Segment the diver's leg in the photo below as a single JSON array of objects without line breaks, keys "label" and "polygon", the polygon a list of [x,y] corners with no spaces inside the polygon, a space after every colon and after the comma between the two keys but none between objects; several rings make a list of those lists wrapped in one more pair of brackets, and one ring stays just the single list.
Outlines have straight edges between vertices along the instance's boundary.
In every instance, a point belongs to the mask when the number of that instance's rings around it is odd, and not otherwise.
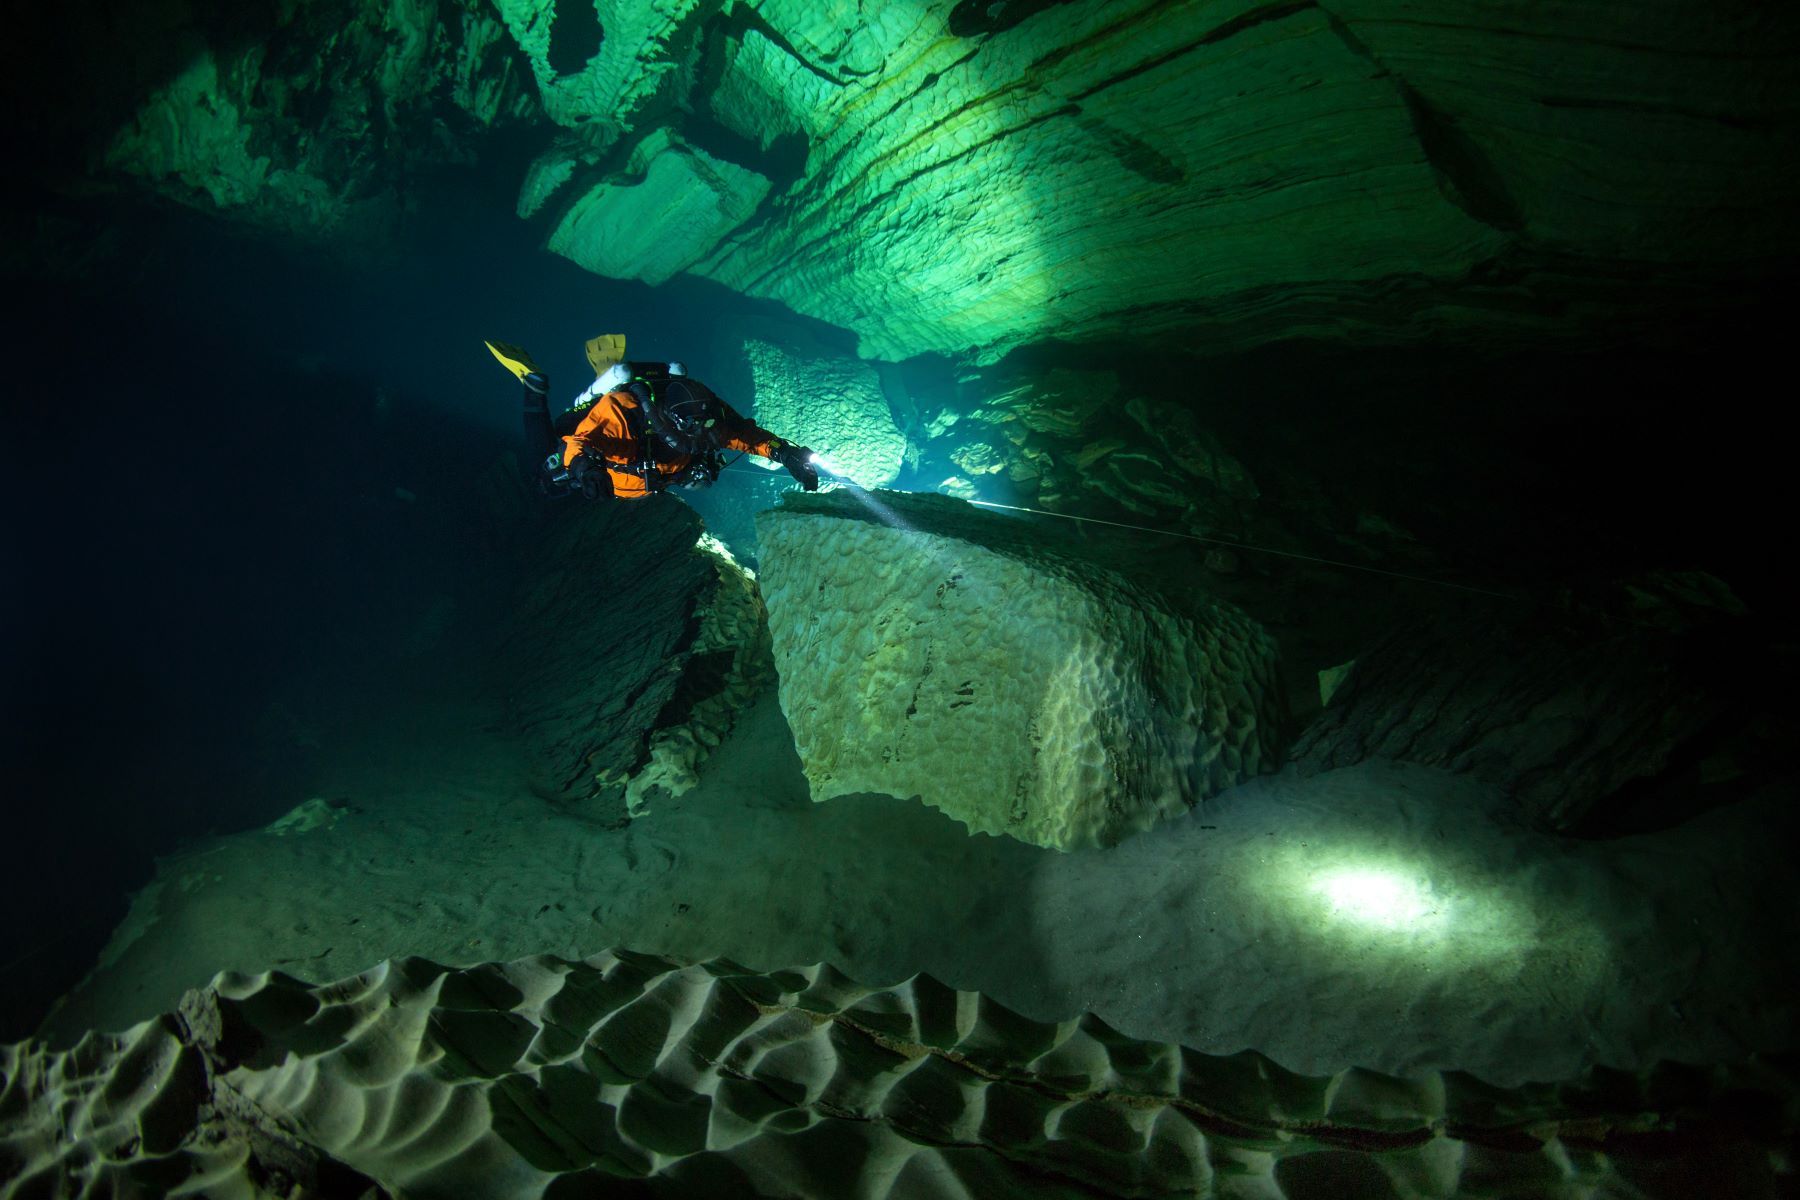
[{"label": "diver's leg", "polygon": [[523,421],[527,452],[530,462],[540,462],[549,455],[555,443],[548,407],[548,382],[546,376],[534,372],[523,375]]}]

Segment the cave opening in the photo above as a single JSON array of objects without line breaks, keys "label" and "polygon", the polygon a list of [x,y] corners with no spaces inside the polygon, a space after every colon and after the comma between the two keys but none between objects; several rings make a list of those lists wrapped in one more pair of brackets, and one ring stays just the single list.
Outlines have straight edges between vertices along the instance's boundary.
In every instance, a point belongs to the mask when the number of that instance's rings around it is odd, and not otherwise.
[{"label": "cave opening", "polygon": [[560,0],[553,8],[547,63],[558,77],[580,75],[599,52],[606,36],[594,0]]}]

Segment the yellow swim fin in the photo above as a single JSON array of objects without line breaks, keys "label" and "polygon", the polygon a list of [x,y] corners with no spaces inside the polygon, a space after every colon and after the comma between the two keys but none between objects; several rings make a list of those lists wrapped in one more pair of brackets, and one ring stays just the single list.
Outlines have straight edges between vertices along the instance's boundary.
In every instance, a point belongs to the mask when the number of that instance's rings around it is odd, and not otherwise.
[{"label": "yellow swim fin", "polygon": [[604,374],[608,368],[624,360],[626,337],[622,334],[603,334],[588,340],[586,344],[587,357],[597,376]]},{"label": "yellow swim fin", "polygon": [[484,343],[497,360],[509,371],[522,381],[529,374],[543,374],[527,352],[521,348],[503,342],[487,341]]}]

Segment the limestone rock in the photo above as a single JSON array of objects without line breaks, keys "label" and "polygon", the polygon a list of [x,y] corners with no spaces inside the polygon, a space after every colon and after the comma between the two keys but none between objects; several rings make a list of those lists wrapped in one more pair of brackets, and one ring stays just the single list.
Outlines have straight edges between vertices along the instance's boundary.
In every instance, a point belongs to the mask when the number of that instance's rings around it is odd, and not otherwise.
[{"label": "limestone rock", "polygon": [[1253,500],[1260,494],[1246,467],[1228,451],[1214,434],[1204,428],[1193,411],[1170,398],[1134,396],[1125,403],[1125,412],[1164,452],[1167,460],[1176,471],[1203,482],[1234,499]]},{"label": "limestone rock", "polygon": [[877,372],[868,364],[855,359],[794,351],[758,338],[746,338],[743,349],[754,380],[754,415],[761,426],[825,455],[859,486],[877,489],[897,479],[907,450],[905,437],[896,426]]},{"label": "limestone rock", "polygon": [[769,189],[769,181],[753,171],[715,158],[659,129],[639,143],[628,158],[623,175],[597,184],[566,208],[547,242],[548,248],[605,277],[640,279],[649,284],[661,284],[701,259],[753,213]]},{"label": "limestone rock", "polygon": [[343,804],[335,805],[322,798],[314,797],[302,803],[265,828],[264,833],[275,836],[287,836],[295,834],[305,834],[319,829],[332,830],[345,813]]},{"label": "limestone rock", "polygon": [[[815,113],[809,174],[773,220],[708,266],[709,275],[859,331],[870,357],[982,348],[985,360],[1048,329],[1082,338],[1123,331],[1128,306],[1134,331],[1144,333],[1158,308],[1194,288],[1194,264],[1205,259],[1212,280],[1295,278],[1327,225],[1364,280],[1401,270],[1400,241],[1464,268],[1496,247],[1490,232],[1443,201],[1389,83],[1374,78],[1316,10],[1290,10],[1285,20],[1254,21],[1232,37],[1222,34],[1241,15],[1198,4],[1160,8],[1078,3],[969,41],[919,36],[951,15],[948,3],[861,30],[866,56],[884,68],[870,79],[844,75],[823,96],[805,59],[756,80],[765,91],[794,88],[786,107]],[[1282,155],[1292,169],[1270,179],[1266,157],[1237,140],[1280,107]],[[1235,96],[1229,121],[1197,102],[1197,78],[1208,80],[1207,94]],[[1316,226],[1296,215],[1327,192],[1340,209]],[[1321,189],[1323,177],[1349,169],[1359,177]],[[768,12],[778,28],[793,20],[793,5]],[[876,86],[896,100],[878,106],[865,98]],[[1378,191],[1389,208],[1378,218],[1369,206]],[[1351,166],[1341,148],[1354,140],[1360,161]],[[739,55],[733,69],[750,70],[754,59]],[[1322,85],[1296,92],[1297,77]]]},{"label": "limestone rock", "polygon": [[948,457],[968,475],[995,474],[1007,468],[1006,458],[989,442],[973,442],[961,445],[951,451]]},{"label": "limestone rock", "polygon": [[1053,1197],[1172,1195],[1298,1196],[1403,1194],[1429,1200],[1472,1194],[1574,1192],[1686,1198],[1727,1179],[1734,1197],[1775,1197],[1792,1182],[1795,1082],[1778,1064],[1663,1067],[1504,1090],[1454,1072],[1405,1079],[1354,1069],[1324,1078],[1295,1075],[1251,1050],[1226,1058],[1127,1037],[1092,1016],[1042,1024],[922,975],[888,987],[865,987],[824,965],[757,972],[720,959],[696,965],[617,949],[577,961],[543,957],[451,969],[419,958],[385,962],[357,976],[313,988],[281,974],[221,975],[169,1015],[58,1052],[31,1041],[0,1047],[0,1155],[6,1195],[156,1194],[458,1197],[479,1200],[587,1194],[820,1196],[903,1200],[916,1194]]},{"label": "limestone rock", "polygon": [[[597,20],[589,27],[576,15],[565,22],[555,0],[493,0],[496,8],[530,67],[546,117],[564,127],[599,125],[599,137],[615,136],[634,125],[635,119],[670,74],[681,69],[681,60],[670,52],[670,40],[685,19],[708,5],[701,0],[563,0],[564,7],[590,9]],[[593,41],[576,45],[575,39],[591,33]]]},{"label": "limestone rock", "polygon": [[[127,22],[92,17],[64,39],[85,54],[92,31],[112,40],[71,81],[49,74],[52,101],[18,88],[47,145],[66,139],[64,107],[105,125],[95,159],[155,194],[273,228],[350,242],[389,231],[428,171],[475,162],[487,129],[530,122],[551,146],[521,181],[519,212],[548,220],[581,263],[636,279],[686,271],[857,332],[865,357],[898,360],[937,351],[993,364],[1015,348],[1054,340],[1226,350],[1284,338],[1515,341],[1627,328],[1776,280],[1800,252],[1794,92],[1800,20],[1780,5],[1721,12],[1700,0],[1607,0],[1549,11],[1529,0],[1447,0],[1421,21],[1411,0],[1256,5],[1244,0],[1069,0],[1055,5],[937,0],[894,6],[707,0],[314,1],[211,28],[188,6]],[[687,149],[645,153],[660,138]]]},{"label": "limestone rock", "polygon": [[1114,517],[1113,505],[1166,529],[1233,527],[1240,507],[1260,495],[1249,471],[1187,404],[1191,380],[1161,378],[1152,371],[1128,380],[1104,366],[1003,367],[968,372],[956,385],[954,403],[919,428],[923,453],[940,456],[967,478],[1001,474],[1014,488],[1010,498],[1063,511],[1087,508]]},{"label": "limestone rock", "polygon": [[527,170],[516,204],[516,213],[522,219],[530,219],[536,216],[564,185],[570,181],[584,162],[584,156],[576,145],[558,144],[534,160]]},{"label": "limestone rock", "polygon": [[973,500],[979,498],[979,491],[972,482],[960,476],[951,476],[938,483],[934,490],[940,494],[964,500]]},{"label": "limestone rock", "polygon": [[697,516],[683,504],[666,497],[635,504],[581,505],[560,511],[534,555],[542,566],[519,593],[499,661],[499,673],[530,760],[534,786],[542,795],[579,801],[619,788],[632,810],[644,811],[652,787],[678,793],[694,783],[694,770],[766,676],[768,652],[754,585],[721,545],[702,537]]},{"label": "limestone rock", "polygon": [[648,812],[649,797],[656,791],[679,797],[698,784],[697,765],[724,740],[736,718],[773,675],[766,610],[753,577],[739,565],[724,544],[710,535],[701,535],[696,550],[711,561],[718,575],[718,588],[701,608],[699,628],[688,650],[682,688],[659,715],[648,743],[648,763],[625,775],[627,812],[634,817]]},{"label": "limestone rock", "polygon": [[147,94],[131,118],[113,131],[103,151],[104,164],[162,195],[299,237],[353,245],[388,235],[405,208],[404,183],[419,169],[473,160],[475,142],[485,129],[537,115],[536,99],[508,71],[511,44],[505,27],[481,4],[448,0],[441,5],[411,1],[390,5],[286,5],[258,41],[195,26],[161,32],[162,52],[179,47],[182,65]]},{"label": "limestone rock", "polygon": [[[1633,264],[1714,263],[1728,275],[1765,238],[1793,253],[1794,179],[1781,171],[1797,140],[1769,84],[1796,61],[1794,22],[1714,18],[1704,4],[1674,5],[1657,16],[1621,1],[1550,15],[1527,3],[1456,2],[1422,22],[1396,0],[1366,0],[1332,7],[1074,2],[992,23],[957,19],[974,6],[941,4],[857,29],[858,63],[880,63],[872,76],[835,70],[809,55],[810,38],[790,37],[792,64],[743,55],[731,62],[805,118],[812,149],[805,178],[765,227],[707,269],[715,278],[860,331],[865,353],[884,357],[975,348],[986,362],[1032,338],[1137,338],[1177,328],[1243,343],[1275,332],[1344,336],[1357,327],[1404,339],[1426,328],[1551,326],[1518,304],[1518,288],[1566,293],[1576,312],[1542,310],[1551,322],[1616,314],[1650,293],[1657,278]],[[760,9],[778,29],[819,23],[786,3]],[[938,18],[969,30],[964,41],[924,39]],[[1725,208],[1750,215],[1746,225],[1712,219]],[[1610,298],[1591,306],[1593,279]]]},{"label": "limestone rock", "polygon": [[1015,413],[1019,422],[1032,431],[1069,439],[1079,438],[1098,423],[1102,423],[1117,401],[1119,388],[1118,375],[1109,371],[1090,370],[1086,371],[1057,367],[1015,386],[988,402],[991,406]]},{"label": "limestone rock", "polygon": [[1351,661],[1321,670],[1317,672],[1318,681],[1319,703],[1321,708],[1329,707],[1333,699],[1355,667],[1355,659]]},{"label": "limestone rock", "polygon": [[1058,848],[1111,844],[1271,765],[1282,717],[1273,643],[1248,616],[1190,593],[1166,595],[1148,564],[1106,564],[1075,542],[943,498],[879,492],[870,502],[835,493],[794,497],[759,517],[764,592],[769,608],[782,699],[815,801],[864,791],[918,797],[979,831]]},{"label": "limestone rock", "polygon": [[[1320,673],[1323,713],[1298,737],[1291,756],[1309,774],[1379,757],[1459,770],[1509,789],[1527,820],[1546,829],[1603,831],[1632,814],[1622,811],[1628,789],[1640,789],[1681,760],[1695,758],[1730,712],[1743,685],[1730,666],[1746,649],[1734,642],[1731,606],[1722,609],[1723,628],[1675,630],[1592,612],[1555,613],[1485,607],[1396,630],[1356,658],[1353,668]],[[1625,614],[1638,611],[1637,593],[1653,587],[1652,578],[1623,588]]]}]

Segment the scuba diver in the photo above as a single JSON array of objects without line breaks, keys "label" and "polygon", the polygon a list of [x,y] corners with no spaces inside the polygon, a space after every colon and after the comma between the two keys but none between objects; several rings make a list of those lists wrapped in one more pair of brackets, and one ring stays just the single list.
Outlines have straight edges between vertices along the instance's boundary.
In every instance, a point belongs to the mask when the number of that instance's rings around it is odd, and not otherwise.
[{"label": "scuba diver", "polygon": [[602,335],[587,342],[587,354],[598,378],[554,421],[549,414],[547,377],[523,350],[505,343],[485,342],[492,354],[523,384],[524,426],[528,454],[540,464],[537,481],[546,494],[639,500],[674,487],[709,487],[725,466],[726,449],[757,455],[782,465],[808,492],[819,487],[810,449],[778,437],[737,413],[704,384],[688,375],[680,362],[626,362],[624,335]]}]

